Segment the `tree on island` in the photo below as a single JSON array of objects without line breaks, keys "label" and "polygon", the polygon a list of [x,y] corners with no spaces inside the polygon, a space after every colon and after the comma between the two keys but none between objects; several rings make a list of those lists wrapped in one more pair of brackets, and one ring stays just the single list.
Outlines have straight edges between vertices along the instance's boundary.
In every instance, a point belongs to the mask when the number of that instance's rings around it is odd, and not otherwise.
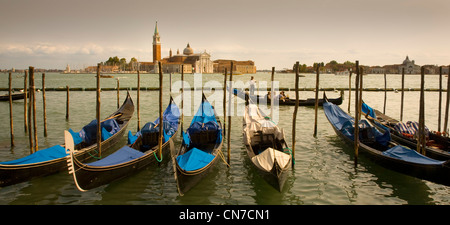
[{"label": "tree on island", "polygon": [[136,71],[138,66],[138,62],[136,58],[134,57],[133,56],[127,64],[127,62],[125,58],[120,58],[117,56],[113,56],[115,57],[109,57],[109,59],[103,63],[103,65],[110,66],[118,66],[121,71],[126,71],[130,70],[132,71]]}]

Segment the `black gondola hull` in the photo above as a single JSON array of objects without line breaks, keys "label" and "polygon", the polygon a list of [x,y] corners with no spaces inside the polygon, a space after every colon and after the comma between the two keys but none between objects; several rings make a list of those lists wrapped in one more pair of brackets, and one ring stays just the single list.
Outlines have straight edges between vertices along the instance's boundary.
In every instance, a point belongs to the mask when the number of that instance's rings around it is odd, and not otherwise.
[{"label": "black gondola hull", "polygon": [[[0,187],[7,186],[27,181],[36,178],[46,176],[57,173],[61,171],[67,170],[67,157],[63,157],[57,159],[36,163],[20,165],[8,165],[0,164]],[[119,125],[120,127],[119,131],[109,138],[101,143],[102,151],[104,153],[108,153],[112,146],[120,141],[126,129],[134,111],[134,105],[129,94],[121,108],[110,116],[112,116],[127,110],[127,113],[116,118],[122,121]],[[82,149],[75,156],[81,161],[85,161],[98,155],[97,150],[97,143]]]},{"label": "black gondola hull", "polygon": [[[270,99],[264,98],[262,98],[258,95],[249,95],[248,93],[242,94],[237,94],[233,92],[233,94],[244,100],[248,101],[248,99],[250,99],[256,104],[262,104],[271,105],[271,103]],[[299,99],[299,106],[315,106],[315,98],[309,98],[307,99]],[[285,100],[279,100],[281,101],[276,100],[279,106],[280,105],[295,106],[296,100],[294,99],[287,99]],[[328,102],[330,102],[337,105],[341,105],[343,101],[343,99],[342,94],[339,98],[328,99]],[[318,104],[319,106],[323,106],[324,100],[325,99],[319,99]]]},{"label": "black gondola hull", "polygon": [[194,171],[186,171],[179,167],[178,163],[177,162],[176,169],[177,179],[179,190],[182,194],[186,193],[194,187],[206,176],[210,173],[219,159],[218,158],[217,151],[221,150],[222,146],[222,143],[216,150],[216,154],[214,159],[206,166],[198,170]]},{"label": "black gondola hull", "polygon": [[[430,165],[414,163],[401,160],[387,156],[383,155],[382,152],[364,144],[365,143],[359,142],[360,149],[359,147],[360,152],[376,163],[386,168],[408,175],[437,183],[446,185],[450,185],[450,166],[446,163],[442,165]],[[344,142],[353,147],[354,141],[343,134],[342,132],[332,125],[331,120],[330,123],[336,133]]]},{"label": "black gondola hull", "polygon": [[[152,164],[157,165],[157,160],[155,154],[157,155],[158,147],[157,147],[149,151],[143,156],[135,160],[129,161],[129,162],[112,166],[98,167],[94,167],[86,165],[81,163],[75,158],[73,163],[75,171],[76,181],[77,186],[81,190],[88,190],[108,184],[115,181],[120,180],[133,174],[137,173]],[[172,138],[162,145],[162,159],[168,158],[170,154],[169,150],[171,145],[173,146],[173,142]],[[175,133],[173,137],[176,137],[176,133]]]}]

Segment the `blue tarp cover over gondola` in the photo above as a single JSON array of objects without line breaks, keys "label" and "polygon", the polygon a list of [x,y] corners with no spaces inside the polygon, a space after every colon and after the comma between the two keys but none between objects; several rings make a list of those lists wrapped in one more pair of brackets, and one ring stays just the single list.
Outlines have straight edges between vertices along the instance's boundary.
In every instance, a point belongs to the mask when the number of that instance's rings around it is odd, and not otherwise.
[{"label": "blue tarp cover over gondola", "polygon": [[[323,105],[324,111],[331,123],[339,130],[350,139],[354,140],[353,136],[354,134],[354,120],[351,116],[346,113],[338,106],[329,102],[325,102]],[[374,136],[377,142],[386,145],[391,140],[390,133],[387,129],[383,134],[375,128],[371,126],[366,120],[362,120],[359,122],[359,126],[362,130],[364,128],[369,129]],[[362,140],[362,134],[360,131],[360,140]]]},{"label": "blue tarp cover over gondola", "polygon": [[421,154],[414,150],[413,150],[399,145],[394,147],[383,152],[382,154],[388,156],[406,161],[415,163],[431,165],[439,165],[445,163],[445,161],[441,161],[429,158]]},{"label": "blue tarp cover over gondola", "polygon": [[189,127],[186,131],[186,133],[183,132],[183,140],[186,145],[189,145],[190,141],[189,133],[190,134],[206,130],[215,130],[218,132],[217,139],[216,143],[220,143],[222,140],[222,134],[221,129],[216,119],[214,109],[212,105],[207,101],[203,101],[200,106],[195,115]]},{"label": "blue tarp cover over gondola", "polygon": [[144,155],[145,154],[141,152],[131,148],[127,146],[125,146],[120,149],[114,153],[98,161],[92,162],[93,163],[89,163],[86,165],[93,166],[108,166],[115,165],[127,162],[140,157]]},{"label": "blue tarp cover over gondola", "polygon": [[[217,138],[216,143],[221,143],[222,139],[222,131],[216,119],[214,109],[212,105],[205,99],[201,104],[194,117],[186,133],[182,132],[183,139],[183,143],[188,146],[191,144],[190,134],[191,135],[198,132],[209,130],[208,131],[217,131]],[[176,158],[178,165],[183,169],[187,171],[191,171],[199,169],[205,166],[215,158],[215,156],[207,152],[211,149],[199,149],[194,147]]]},{"label": "blue tarp cover over gondola", "polygon": [[45,149],[39,150],[34,153],[22,158],[10,161],[2,162],[0,162],[0,164],[9,165],[21,165],[26,164],[37,163],[51,160],[58,159],[64,157],[68,155],[65,150],[65,148],[60,145],[58,145]]},{"label": "blue tarp cover over gondola", "polygon": [[[164,138],[164,142],[167,142],[173,135],[177,130],[180,116],[180,112],[178,106],[171,101],[171,104],[167,107],[163,113],[163,124],[164,128],[163,131]],[[137,139],[141,133],[152,132],[159,132],[159,125],[157,126],[155,125],[160,123],[159,122],[159,117],[153,122],[149,122],[144,125],[143,128],[134,135],[133,136],[130,130],[128,133],[128,144],[134,143]]]},{"label": "blue tarp cover over gondola", "polygon": [[[75,132],[71,129],[69,129],[69,131],[72,135],[74,142],[75,145],[84,142],[87,144],[92,144],[96,142],[97,128],[97,121],[98,120],[94,119],[87,125],[82,128],[79,132]],[[109,119],[102,122],[101,121],[102,135],[102,141],[106,140],[120,130],[120,127],[115,119]]]},{"label": "blue tarp cover over gondola", "polygon": [[196,148],[192,148],[191,150],[182,155],[179,155],[176,160],[177,160],[178,164],[183,170],[188,171],[192,171],[197,170],[204,167],[205,166],[213,160],[215,156],[211,154],[205,152],[201,150]]}]

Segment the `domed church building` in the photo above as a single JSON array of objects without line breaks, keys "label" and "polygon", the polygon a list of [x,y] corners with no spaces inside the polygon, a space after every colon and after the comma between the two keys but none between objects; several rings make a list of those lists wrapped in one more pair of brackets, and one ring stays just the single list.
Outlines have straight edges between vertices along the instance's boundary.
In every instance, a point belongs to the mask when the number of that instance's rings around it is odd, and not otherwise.
[{"label": "domed church building", "polygon": [[405,74],[419,74],[421,73],[419,65],[416,65],[414,60],[411,61],[407,55],[406,58],[403,62],[399,67],[399,74],[403,73],[402,72],[403,67],[405,71]]},{"label": "domed church building", "polygon": [[167,73],[172,73],[170,72],[179,73],[181,70],[181,65],[184,65],[185,72],[190,73],[188,72],[197,73],[213,73],[213,63],[211,60],[211,55],[205,51],[201,53],[195,53],[192,47],[191,49],[189,42],[181,55],[178,49],[176,55],[172,55],[172,50],[169,51],[169,57],[165,58],[161,60],[163,65],[163,71]]}]

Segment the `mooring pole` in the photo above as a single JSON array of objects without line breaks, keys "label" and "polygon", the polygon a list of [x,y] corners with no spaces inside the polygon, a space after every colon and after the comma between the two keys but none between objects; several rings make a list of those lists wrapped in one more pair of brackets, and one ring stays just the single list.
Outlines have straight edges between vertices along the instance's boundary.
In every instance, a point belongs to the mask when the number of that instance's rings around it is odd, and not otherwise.
[{"label": "mooring pole", "polygon": [[231,62],[230,76],[230,80],[229,84],[230,88],[229,95],[229,102],[228,107],[229,105],[228,112],[229,110],[228,120],[228,124],[227,143],[227,165],[229,168],[230,164],[230,156],[231,148],[230,150],[231,140],[230,136],[231,132],[231,108],[233,87],[232,87],[233,69],[233,62]]},{"label": "mooring pole", "polygon": [[[181,109],[182,107],[181,116],[181,129],[183,132],[184,116],[184,66],[182,63],[181,78],[181,83],[182,81],[181,86],[182,84],[181,91]],[[181,134],[182,136],[182,133]]]},{"label": "mooring pole", "polygon": [[138,69],[137,74],[137,131],[141,130],[140,129],[140,72]]},{"label": "mooring pole", "polygon": [[115,79],[117,80],[117,108],[121,107],[120,106],[119,98],[120,92],[120,85],[119,78]]},{"label": "mooring pole", "polygon": [[43,96],[42,94],[43,100],[43,111],[44,127],[44,137],[47,137],[47,122],[46,107],[46,103],[45,86],[45,73],[43,73],[42,76],[42,90]]},{"label": "mooring pole", "polygon": [[422,65],[421,70],[421,82],[420,97],[419,122],[419,128],[417,138],[417,151],[421,154],[425,155],[425,140],[424,123],[425,123],[424,119],[425,119],[424,115],[425,111],[424,100],[424,82],[425,84],[424,75],[424,68]]},{"label": "mooring pole", "polygon": [[400,117],[400,121],[403,121],[403,113],[404,97],[404,85],[405,77],[404,68],[402,68],[402,83],[401,98],[401,106]]},{"label": "mooring pole", "polygon": [[271,80],[271,87],[270,92],[271,90],[271,95],[272,95],[270,100],[271,102],[271,108],[270,117],[273,118],[273,115],[274,101],[273,95],[274,91],[274,81],[275,67],[272,67]]},{"label": "mooring pole", "polygon": [[29,93],[27,89],[28,89],[27,84],[28,71],[26,70],[25,69],[24,80],[24,113],[24,129],[27,134],[28,128],[28,126],[27,105]]},{"label": "mooring pole", "polygon": [[387,82],[386,73],[384,73],[384,101],[383,114],[387,113],[386,112],[386,108],[387,94]]},{"label": "mooring pole", "polygon": [[352,71],[353,70],[349,69],[349,90],[348,105],[348,112],[350,115],[351,109],[351,81]]},{"label": "mooring pole", "polygon": [[444,122],[443,133],[444,131],[446,135],[444,136],[448,136],[447,126],[448,124],[449,111],[450,97],[450,64],[449,67],[447,82],[447,97],[446,104],[445,115]]},{"label": "mooring pole", "polygon": [[[32,81],[31,77],[32,69],[34,70],[34,68],[33,67],[29,67],[28,73],[29,73],[28,85],[29,89],[29,96],[30,96],[28,100],[28,111],[27,109],[28,116],[27,114],[28,122],[28,136],[29,140],[30,154],[34,153],[34,148],[32,134],[32,103],[33,99],[32,94],[33,96],[32,87]],[[34,71],[33,72],[34,74]]]},{"label": "mooring pole", "polygon": [[100,73],[101,65],[102,64],[98,63],[97,68],[97,75],[96,79],[97,83],[96,94],[96,110],[97,128],[97,144],[98,154],[101,159],[101,130],[100,111],[101,107],[100,88]]},{"label": "mooring pole", "polygon": [[30,78],[32,83],[31,87],[32,91],[33,112],[33,122],[34,140],[34,150],[35,152],[38,151],[38,145],[37,128],[36,109],[35,85],[34,67],[30,67]]},{"label": "mooring pole", "polygon": [[[10,121],[10,131],[11,143],[11,147],[15,146],[14,145],[14,138],[13,121],[13,117],[12,100],[12,74],[13,73],[9,72],[9,103]],[[26,97],[25,98],[26,100]]]},{"label": "mooring pole", "polygon": [[163,126],[163,117],[162,100],[163,86],[163,82],[162,65],[160,61],[158,62],[159,70],[159,129],[158,148],[158,155],[159,160],[162,160],[162,152]]},{"label": "mooring pole", "polygon": [[319,77],[320,73],[319,70],[320,66],[321,65],[317,64],[316,73],[316,82],[315,99],[315,116],[314,131],[313,136],[316,137],[317,137],[317,131],[318,113],[319,97],[318,92],[319,94]]},{"label": "mooring pole", "polygon": [[69,120],[69,111],[70,99],[69,90],[69,86],[66,86],[66,120]]},{"label": "mooring pole", "polygon": [[[226,121],[227,114],[226,113],[227,109],[226,111],[226,96],[227,90],[226,92],[227,83],[226,85],[227,77],[227,68],[225,68],[224,80],[223,97],[223,108],[224,120],[224,124],[222,125],[226,126],[227,122]],[[224,138],[227,132],[225,131],[228,129],[223,129],[224,136]],[[230,91],[232,91],[231,89]]]},{"label": "mooring pole", "polygon": [[359,142],[359,119],[358,121],[359,115],[359,90],[360,78],[359,61],[356,61],[356,72],[355,91],[355,108],[354,127],[354,153],[355,159],[354,157],[354,162],[355,168],[357,165],[358,158]]},{"label": "mooring pole", "polygon": [[441,113],[442,103],[442,66],[440,66],[439,69],[439,95],[438,112],[438,132],[441,132],[441,117],[442,111]]},{"label": "mooring pole", "polygon": [[[294,162],[295,160],[295,154],[296,134],[296,123],[297,115],[299,104],[299,62],[297,61],[295,65],[295,93],[296,99],[294,111],[293,115],[292,134],[292,161]],[[292,168],[294,168],[294,164],[293,162],[292,164]]]}]

